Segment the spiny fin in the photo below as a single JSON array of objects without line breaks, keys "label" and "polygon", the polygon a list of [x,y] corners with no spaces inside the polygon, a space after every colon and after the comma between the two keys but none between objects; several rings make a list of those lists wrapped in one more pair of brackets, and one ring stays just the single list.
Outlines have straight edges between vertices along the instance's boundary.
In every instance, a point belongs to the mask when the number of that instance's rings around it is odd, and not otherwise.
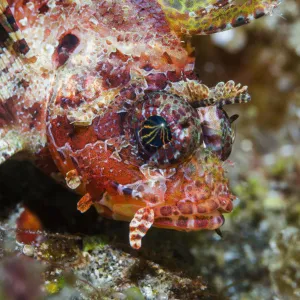
[{"label": "spiny fin", "polygon": [[140,209],[135,213],[134,217],[130,223],[130,235],[129,233],[130,243],[131,247],[135,249],[140,249],[141,245],[141,241],[153,224],[154,222],[154,210],[149,207],[145,207]]},{"label": "spiny fin", "polygon": [[29,47],[22,34],[12,14],[12,12],[8,5],[7,1],[1,1],[0,2],[0,101],[4,101],[10,97],[10,93],[6,90],[6,85],[16,79],[16,74],[19,73],[23,66],[26,55],[29,51]]},{"label": "spiny fin", "polygon": [[157,0],[164,12],[172,30],[181,36],[189,36],[199,34],[203,35],[215,33],[237,27],[248,23],[254,19],[257,19],[265,15],[269,15],[279,4],[281,0],[252,0],[244,1],[243,5],[230,0]]},{"label": "spiny fin", "polygon": [[25,40],[18,26],[10,8],[8,5],[7,1],[0,1],[0,15],[1,33],[1,43],[5,44],[6,48],[10,49],[16,53],[16,54],[25,56],[28,53],[29,49],[28,45]]}]

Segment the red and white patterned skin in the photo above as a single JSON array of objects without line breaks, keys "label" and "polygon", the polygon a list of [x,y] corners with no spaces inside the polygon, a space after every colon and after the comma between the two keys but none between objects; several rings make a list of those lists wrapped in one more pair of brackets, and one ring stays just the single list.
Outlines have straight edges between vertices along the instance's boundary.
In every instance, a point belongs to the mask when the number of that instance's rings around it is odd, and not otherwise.
[{"label": "red and white patterned skin", "polygon": [[[84,213],[93,204],[102,215],[119,220],[130,221],[130,245],[137,249],[141,247],[141,240],[151,226],[187,231],[206,229],[213,230],[222,226],[224,219],[222,214],[232,211],[232,201],[235,197],[231,194],[223,165],[230,152],[233,139],[230,119],[222,109],[225,104],[246,102],[250,100],[246,87],[235,85],[233,81],[218,84],[210,89],[201,83],[193,71],[195,59],[187,41],[190,34],[206,34],[242,25],[263,15],[271,13],[278,3],[271,0],[249,2],[249,6],[236,6],[230,1],[195,1],[193,7],[199,4],[198,11],[191,11],[170,1],[124,0],[117,1],[111,0],[42,0],[36,1],[20,0],[0,1],[0,163],[19,152],[23,152],[48,174],[55,176],[60,172],[68,187],[83,195],[77,208]],[[198,18],[211,21],[198,26],[194,16],[199,13]],[[215,18],[223,10],[224,21],[221,25]],[[178,16],[178,22],[171,17],[175,12]],[[158,125],[152,120],[163,120]],[[176,1],[184,6],[186,1]],[[162,144],[154,144],[155,139]]]}]

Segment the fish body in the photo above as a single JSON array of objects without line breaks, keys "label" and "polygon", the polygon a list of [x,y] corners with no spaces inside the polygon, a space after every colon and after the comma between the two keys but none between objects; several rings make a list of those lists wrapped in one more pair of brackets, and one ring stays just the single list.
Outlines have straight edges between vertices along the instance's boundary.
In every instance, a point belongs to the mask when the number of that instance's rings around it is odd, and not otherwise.
[{"label": "fish body", "polygon": [[251,1],[239,6],[227,1],[190,1],[99,0],[26,1],[0,1],[0,101],[0,163],[19,152],[23,152],[48,174],[62,174],[67,186],[83,196],[78,204],[78,209],[84,213],[93,204],[101,214],[119,220],[130,221],[130,245],[137,249],[141,247],[141,240],[151,226],[188,231],[204,229],[214,230],[222,226],[224,220],[222,213],[231,211],[234,197],[230,192],[223,164],[230,154],[234,136],[231,124],[235,117],[229,118],[222,106],[227,104],[248,102],[250,98],[247,88],[233,82],[219,83],[214,88],[209,88],[200,82],[194,71],[194,57],[187,41],[192,34],[209,34],[242,25],[271,12],[279,4],[275,0]]}]

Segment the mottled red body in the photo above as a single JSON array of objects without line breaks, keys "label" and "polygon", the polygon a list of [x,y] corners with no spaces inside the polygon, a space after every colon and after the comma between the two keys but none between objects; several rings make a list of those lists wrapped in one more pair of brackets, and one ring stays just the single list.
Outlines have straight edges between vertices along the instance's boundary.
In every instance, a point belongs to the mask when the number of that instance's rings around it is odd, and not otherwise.
[{"label": "mottled red body", "polygon": [[[218,229],[224,222],[222,213],[231,211],[234,196],[230,193],[222,162],[228,158],[234,138],[231,123],[235,118],[229,118],[222,107],[226,104],[248,102],[250,98],[246,88],[229,81],[210,89],[199,82],[193,71],[194,58],[190,54],[181,39],[192,33],[210,33],[242,25],[271,11],[276,5],[275,1],[253,1],[248,5],[236,6],[228,2],[201,1],[179,1],[179,6],[170,1],[140,1],[132,0],[110,1],[8,1],[1,1],[1,46],[2,50],[0,123],[2,152],[2,161],[18,151],[27,151],[44,170],[52,174],[59,171],[63,175],[68,186],[83,196],[77,208],[84,213],[93,203],[98,211],[108,217],[130,221],[130,242],[135,249],[140,247],[142,238],[152,225],[180,230]],[[173,19],[174,13],[179,19]]]}]

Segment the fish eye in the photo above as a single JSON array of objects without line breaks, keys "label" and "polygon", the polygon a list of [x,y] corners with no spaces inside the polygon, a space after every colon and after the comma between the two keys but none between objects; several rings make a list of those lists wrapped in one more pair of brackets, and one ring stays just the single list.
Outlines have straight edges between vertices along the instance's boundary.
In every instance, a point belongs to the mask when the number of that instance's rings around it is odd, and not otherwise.
[{"label": "fish eye", "polygon": [[154,116],[150,116],[143,124],[142,127],[139,132],[139,137],[144,147],[149,151],[155,151],[165,145],[169,143],[172,139],[172,135],[171,130],[167,122],[163,117],[155,115],[152,115]]},{"label": "fish eye", "polygon": [[127,121],[127,126],[131,132],[138,149],[139,155],[148,163],[154,164],[163,167],[172,164],[177,164],[193,153],[195,149],[201,145],[202,141],[202,137],[200,119],[196,109],[190,106],[188,102],[179,96],[164,92],[152,92],[143,96],[134,106]]}]

